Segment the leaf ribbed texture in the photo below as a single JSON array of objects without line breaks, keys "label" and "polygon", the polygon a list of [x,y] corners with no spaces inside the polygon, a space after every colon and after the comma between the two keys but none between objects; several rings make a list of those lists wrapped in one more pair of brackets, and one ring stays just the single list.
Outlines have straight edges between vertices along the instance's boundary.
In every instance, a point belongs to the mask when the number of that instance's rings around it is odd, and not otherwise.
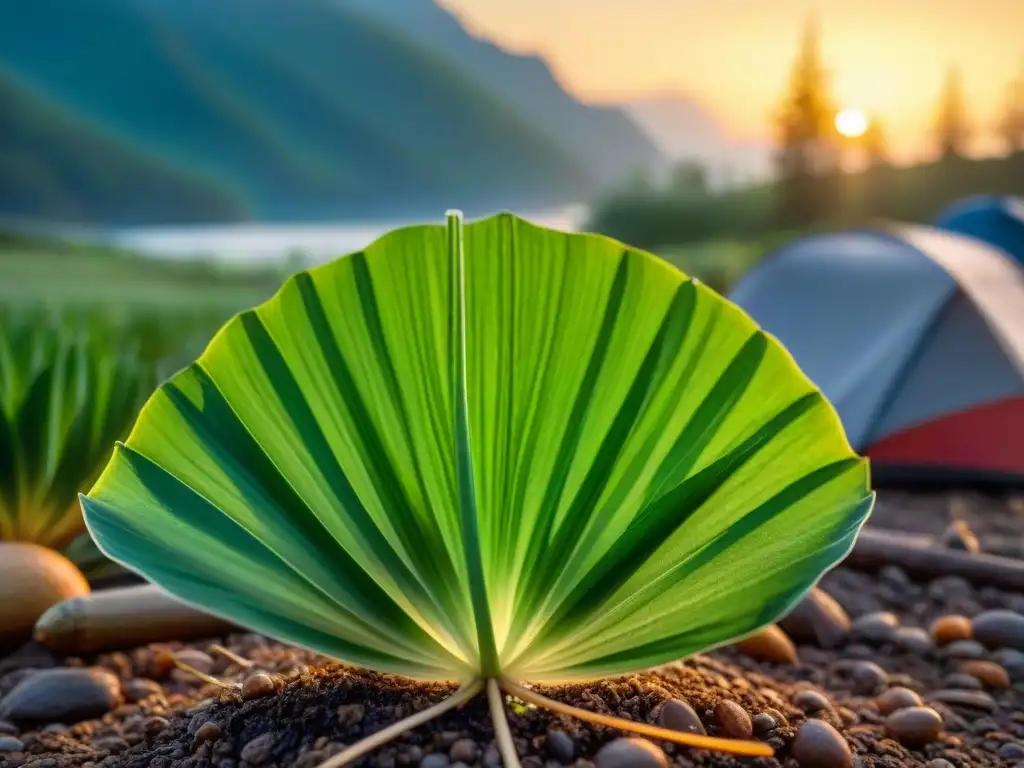
[{"label": "leaf ribbed texture", "polygon": [[160,388],[143,409],[135,428],[83,503],[90,530],[104,552],[191,603],[275,637],[355,663],[420,677],[449,679],[498,674],[525,680],[560,680],[629,672],[676,659],[755,631],[780,616],[849,550],[872,505],[867,464],[850,450],[835,412],[782,347],[732,304],[654,257],[599,236],[552,232],[505,214],[467,225],[421,226],[396,230],[363,251],[292,277],[271,301],[228,322],[198,361]]}]

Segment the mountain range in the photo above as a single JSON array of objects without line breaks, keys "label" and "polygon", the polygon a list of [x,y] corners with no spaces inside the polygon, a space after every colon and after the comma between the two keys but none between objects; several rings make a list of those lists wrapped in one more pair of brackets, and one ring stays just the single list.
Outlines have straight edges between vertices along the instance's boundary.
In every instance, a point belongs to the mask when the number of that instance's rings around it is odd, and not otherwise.
[{"label": "mountain range", "polygon": [[664,161],[654,142],[619,108],[584,105],[564,91],[541,59],[516,55],[468,34],[456,19],[429,0],[56,0],[6,0],[0,12],[0,214],[110,224],[253,219],[287,221],[420,215],[460,206],[470,214],[501,208],[542,207],[587,199],[636,170],[655,168]]}]

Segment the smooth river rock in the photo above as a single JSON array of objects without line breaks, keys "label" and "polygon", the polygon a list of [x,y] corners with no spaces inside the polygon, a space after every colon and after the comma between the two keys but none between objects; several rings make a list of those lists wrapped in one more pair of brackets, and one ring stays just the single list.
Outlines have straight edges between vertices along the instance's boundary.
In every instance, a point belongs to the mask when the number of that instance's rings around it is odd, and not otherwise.
[{"label": "smooth river rock", "polygon": [[0,718],[18,722],[52,722],[72,723],[100,717],[118,706],[122,701],[119,679],[109,671],[99,668],[56,668],[39,671],[21,682],[0,701]]},{"label": "smooth river rock", "polygon": [[595,758],[596,768],[668,768],[669,764],[666,756],[663,750],[650,741],[640,738],[621,738],[607,744],[599,750]]}]

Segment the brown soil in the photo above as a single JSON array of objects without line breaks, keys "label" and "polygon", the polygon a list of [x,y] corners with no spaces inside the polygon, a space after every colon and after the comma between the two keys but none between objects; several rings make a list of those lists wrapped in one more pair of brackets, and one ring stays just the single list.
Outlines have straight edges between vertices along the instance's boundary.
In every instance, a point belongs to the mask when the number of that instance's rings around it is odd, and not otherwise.
[{"label": "brown soil", "polygon": [[[0,696],[40,667],[101,665],[117,673],[129,701],[100,719],[66,726],[44,723],[18,726],[0,721],[0,739],[12,735],[24,745],[20,752],[0,752],[0,768],[120,767],[143,768],[237,768],[291,766],[311,768],[346,745],[442,698],[451,689],[355,669],[251,635],[235,635],[219,641],[280,680],[280,690],[247,701],[168,666],[164,649],[207,649],[209,642],[148,647],[85,659],[57,659],[31,644],[0,663]],[[1002,651],[983,655],[1005,666],[1016,678],[1010,687],[980,691],[984,707],[931,703],[942,714],[946,727],[940,739],[913,751],[884,736],[881,717],[871,695],[856,695],[847,671],[852,663],[870,659],[888,672],[887,686],[906,686],[923,694],[953,687],[962,663],[941,649],[906,652],[889,643],[870,645],[853,640],[836,651],[801,645],[799,666],[757,662],[728,647],[649,674],[586,685],[548,689],[545,693],[567,703],[644,722],[655,722],[661,704],[672,697],[685,700],[697,711],[709,733],[717,734],[712,711],[723,698],[739,703],[751,716],[770,710],[783,725],[760,736],[776,748],[777,759],[741,759],[661,744],[674,766],[796,768],[788,750],[796,729],[806,716],[792,701],[797,692],[810,688],[824,693],[832,708],[814,715],[834,725],[853,747],[857,768],[958,768],[1024,765],[1024,654]],[[873,575],[842,568],[828,574],[821,584],[854,617],[877,610],[895,611],[903,626],[927,627],[938,616],[954,613],[972,616],[991,607],[1024,612],[1024,594],[974,588],[956,577],[915,584],[896,566]],[[479,699],[412,732],[358,764],[377,767],[443,765],[443,753],[453,766],[499,766],[487,704]],[[521,706],[509,717],[519,754],[526,768],[591,767],[598,748],[622,733]],[[211,674],[226,680],[239,680],[249,673],[216,655]],[[565,756],[566,740],[560,730],[572,740],[572,758]]]}]

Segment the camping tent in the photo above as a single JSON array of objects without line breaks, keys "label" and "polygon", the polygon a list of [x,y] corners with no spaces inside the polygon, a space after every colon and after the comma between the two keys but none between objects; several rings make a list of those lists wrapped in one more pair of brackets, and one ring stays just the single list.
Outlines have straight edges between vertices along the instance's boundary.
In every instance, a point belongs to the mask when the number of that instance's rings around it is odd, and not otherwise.
[{"label": "camping tent", "polygon": [[1024,272],[1001,252],[975,240],[935,229],[900,225],[885,231],[859,231],[813,236],[783,247],[756,266],[735,287],[730,298],[744,308],[763,328],[784,342],[804,371],[835,404],[853,446],[871,458],[875,478],[1024,481]]},{"label": "camping tent", "polygon": [[982,240],[1003,249],[1024,265],[1024,199],[1010,197],[974,196],[956,203],[942,211],[935,219],[935,226]]}]

